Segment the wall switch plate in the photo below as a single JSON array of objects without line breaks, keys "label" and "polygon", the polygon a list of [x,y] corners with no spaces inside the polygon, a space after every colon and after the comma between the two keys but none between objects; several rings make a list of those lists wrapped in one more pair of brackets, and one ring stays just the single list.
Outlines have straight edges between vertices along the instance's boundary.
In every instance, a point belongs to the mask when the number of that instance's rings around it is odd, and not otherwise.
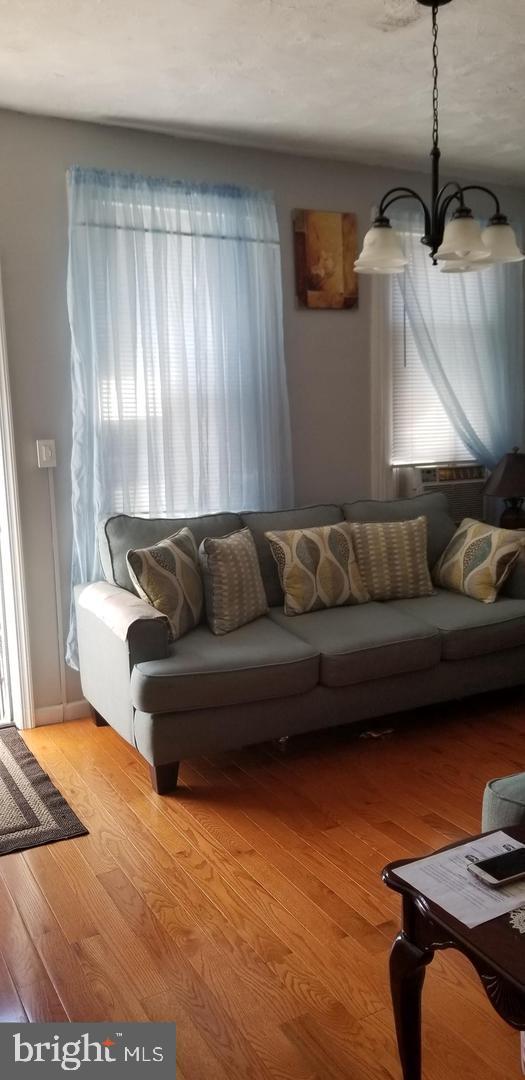
[{"label": "wall switch plate", "polygon": [[55,468],[57,463],[56,456],[56,447],[54,439],[38,439],[36,442],[38,468]]}]

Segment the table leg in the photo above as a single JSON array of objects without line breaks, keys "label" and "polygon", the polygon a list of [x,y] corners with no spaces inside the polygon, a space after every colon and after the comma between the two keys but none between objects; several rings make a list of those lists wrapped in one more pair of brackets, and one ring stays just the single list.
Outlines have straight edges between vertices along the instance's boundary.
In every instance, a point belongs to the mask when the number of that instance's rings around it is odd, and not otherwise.
[{"label": "table leg", "polygon": [[421,1080],[421,995],[425,974],[425,967],[432,958],[432,953],[423,951],[409,941],[405,933],[401,932],[394,941],[390,958],[390,982],[399,1053],[403,1072],[403,1080]]}]

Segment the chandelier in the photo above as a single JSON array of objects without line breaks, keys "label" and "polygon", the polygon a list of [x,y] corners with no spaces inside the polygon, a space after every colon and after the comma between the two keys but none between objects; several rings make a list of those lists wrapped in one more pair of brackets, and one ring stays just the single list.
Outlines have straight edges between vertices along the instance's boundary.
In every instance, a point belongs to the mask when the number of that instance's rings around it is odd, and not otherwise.
[{"label": "chandelier", "polygon": [[[453,180],[440,188],[439,169],[440,158],[439,137],[438,61],[438,8],[451,0],[417,0],[421,4],[432,9],[433,106],[433,120],[431,162],[432,197],[430,208],[416,191],[407,187],[391,188],[383,197],[373,224],[365,236],[362,251],[354,265],[355,270],[360,273],[377,274],[402,273],[408,262],[403,250],[399,234],[392,229],[386,210],[396,202],[407,199],[417,200],[422,210],[424,221],[424,234],[420,241],[430,248],[430,255],[434,265],[439,264],[441,272],[450,273],[478,271],[496,263],[519,262],[525,258],[518,246],[515,234],[501,210],[498,198],[489,188],[475,184],[464,186]],[[469,192],[479,192],[493,200],[493,213],[486,228],[482,231],[465,199]]]}]

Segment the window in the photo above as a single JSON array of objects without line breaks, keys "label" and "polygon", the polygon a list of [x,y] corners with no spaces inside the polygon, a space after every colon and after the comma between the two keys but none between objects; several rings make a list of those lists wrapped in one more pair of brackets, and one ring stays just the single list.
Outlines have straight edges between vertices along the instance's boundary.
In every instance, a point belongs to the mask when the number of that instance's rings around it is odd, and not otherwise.
[{"label": "window", "polygon": [[[222,510],[233,496],[228,488],[223,449],[234,431],[225,431],[228,422],[220,389],[223,384],[225,398],[235,393],[234,374],[225,359],[208,312],[205,294],[194,293],[195,245],[189,223],[184,223],[186,234],[154,236],[143,252],[141,295],[131,318],[126,266],[129,260],[127,237],[120,232],[116,234],[109,261],[114,282],[114,301],[119,330],[119,364],[100,372],[98,403],[98,438],[110,465],[106,479],[106,503],[115,512],[154,516],[182,516]],[[162,260],[170,283],[164,292],[158,255],[162,246]],[[241,508],[242,494],[236,491],[233,497],[236,508]],[[238,461],[230,461],[230,470],[240,472]],[[125,471],[114,464],[121,461],[128,463]],[[230,419],[231,429],[239,418]]]},{"label": "window", "polygon": [[[481,356],[487,347],[487,330],[497,314],[498,294],[497,282],[489,270],[482,271],[483,283],[480,289],[480,274],[443,274],[436,268],[428,268],[429,250],[421,244],[414,245],[410,235],[411,271],[416,297],[432,316],[431,331],[442,353],[453,363],[455,384],[454,389],[460,401],[468,406],[468,418],[482,440],[486,440],[487,408],[482,381],[470,379],[467,365],[462,365],[462,354],[474,351]],[[391,317],[393,373],[392,378],[392,444],[391,465],[473,461],[472,456],[457,433],[421,360],[417,344],[406,314],[402,288],[397,278],[392,288]],[[429,287],[432,291],[431,304],[427,303]]]},{"label": "window", "polygon": [[[69,220],[68,304],[72,342],[73,433],[72,470],[73,508],[72,584],[93,581],[100,575],[96,528],[101,518],[116,512],[147,516],[189,517],[225,510],[273,509],[293,501],[289,419],[283,342],[281,264],[276,210],[272,194],[226,185],[215,186],[78,168],[68,174]],[[71,626],[67,658],[76,663],[75,625]]]}]

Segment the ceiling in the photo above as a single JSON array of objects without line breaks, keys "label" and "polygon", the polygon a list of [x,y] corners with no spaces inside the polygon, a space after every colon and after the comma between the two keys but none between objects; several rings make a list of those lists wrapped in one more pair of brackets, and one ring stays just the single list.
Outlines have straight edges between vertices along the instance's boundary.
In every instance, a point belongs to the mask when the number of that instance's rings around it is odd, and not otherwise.
[{"label": "ceiling", "polygon": [[[411,0],[33,0],[0,0],[0,106],[24,111],[103,122],[365,162],[425,167],[430,144],[431,64],[430,11]],[[525,186],[524,100],[525,96],[525,0],[455,0],[440,11],[441,143],[447,166]]]}]

